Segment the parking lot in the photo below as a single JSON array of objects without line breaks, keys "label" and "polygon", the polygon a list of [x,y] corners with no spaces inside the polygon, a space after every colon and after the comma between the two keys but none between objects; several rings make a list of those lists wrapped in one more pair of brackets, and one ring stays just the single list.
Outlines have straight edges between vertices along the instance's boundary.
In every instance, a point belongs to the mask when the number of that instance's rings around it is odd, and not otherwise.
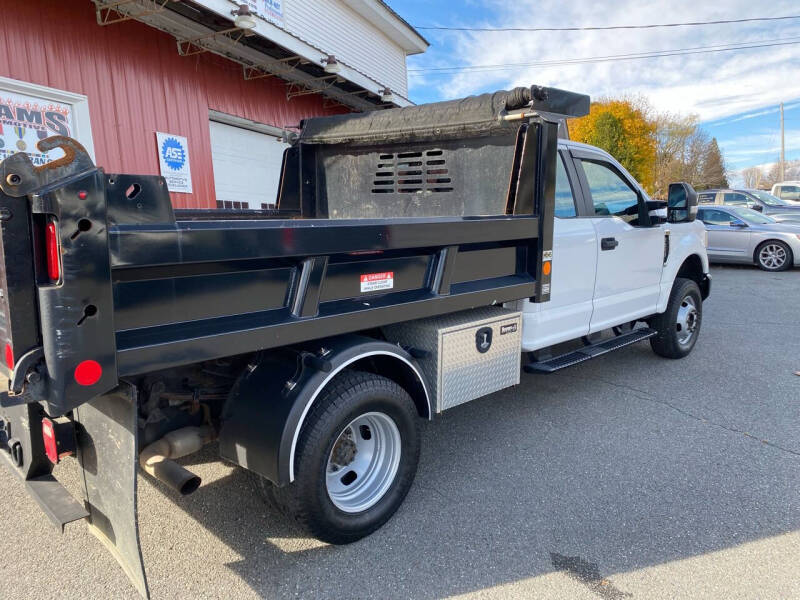
[{"label": "parking lot", "polygon": [[[800,598],[800,375],[800,271],[765,273],[749,267],[714,267],[712,294],[706,305],[701,336],[693,354],[682,362],[657,358],[644,343],[551,376],[524,376],[520,386],[451,410],[424,428],[423,451],[417,480],[400,512],[377,534],[347,547],[333,547],[305,538],[259,500],[246,472],[216,460],[213,448],[184,462],[203,477],[204,484],[194,495],[179,499],[151,479],[140,476],[140,522],[144,557],[153,598],[219,597],[432,598],[453,597],[632,598]],[[3,468],[0,472],[0,537],[5,558],[0,564],[0,588],[5,598],[136,598],[120,567],[82,524],[74,524],[60,537],[24,490],[23,485]],[[58,476],[75,489],[77,470],[60,466]]]}]

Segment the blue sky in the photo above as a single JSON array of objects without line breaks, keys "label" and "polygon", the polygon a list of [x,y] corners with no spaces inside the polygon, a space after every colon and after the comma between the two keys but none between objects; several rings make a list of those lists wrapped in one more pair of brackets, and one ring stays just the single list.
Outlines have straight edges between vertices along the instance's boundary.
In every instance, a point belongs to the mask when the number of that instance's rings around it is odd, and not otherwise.
[{"label": "blue sky", "polygon": [[[800,18],[780,21],[637,30],[580,32],[451,32],[419,30],[432,44],[425,54],[408,58],[410,96],[417,104],[533,83],[556,86],[596,96],[643,95],[657,111],[698,115],[703,127],[718,140],[730,170],[777,161],[780,149],[778,103],[785,103],[786,159],[800,159]],[[666,2],[572,0],[568,3],[560,0],[388,0],[390,6],[414,26],[507,27],[552,27],[642,24],[800,15],[800,5],[792,0],[775,0],[767,4],[743,0],[702,3],[695,0],[673,0]],[[532,66],[525,63],[740,43],[775,43],[780,45],[755,49],[563,66]],[[450,72],[426,70],[454,66],[504,65],[523,62],[519,67]]]}]

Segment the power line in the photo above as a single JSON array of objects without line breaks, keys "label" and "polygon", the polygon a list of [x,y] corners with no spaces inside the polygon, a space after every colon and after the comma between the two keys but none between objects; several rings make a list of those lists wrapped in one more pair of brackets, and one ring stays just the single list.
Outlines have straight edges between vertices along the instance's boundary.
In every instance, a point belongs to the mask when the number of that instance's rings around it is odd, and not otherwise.
[{"label": "power line", "polygon": [[465,65],[445,67],[433,67],[413,69],[408,69],[408,72],[451,74],[459,72],[486,72],[510,70],[520,67],[539,67],[562,66],[607,62],[699,54],[791,45],[800,43],[800,37],[789,37],[748,43],[711,46],[704,46],[676,49],[624,54],[543,61],[524,63],[512,63],[488,65]]},{"label": "power line", "polygon": [[632,25],[596,26],[574,27],[500,27],[496,28],[488,27],[461,27],[439,26],[413,26],[417,29],[426,30],[480,32],[550,32],[583,31],[627,30],[710,25],[787,20],[800,18],[800,14],[776,17],[763,17],[692,22]]}]

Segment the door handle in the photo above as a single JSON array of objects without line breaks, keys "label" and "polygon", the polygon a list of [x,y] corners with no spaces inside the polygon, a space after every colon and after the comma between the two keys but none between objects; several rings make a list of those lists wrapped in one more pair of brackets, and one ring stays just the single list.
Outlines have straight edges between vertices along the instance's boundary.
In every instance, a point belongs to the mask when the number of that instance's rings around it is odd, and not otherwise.
[{"label": "door handle", "polygon": [[606,250],[613,250],[618,246],[619,242],[613,237],[601,238],[601,250],[605,251]]}]

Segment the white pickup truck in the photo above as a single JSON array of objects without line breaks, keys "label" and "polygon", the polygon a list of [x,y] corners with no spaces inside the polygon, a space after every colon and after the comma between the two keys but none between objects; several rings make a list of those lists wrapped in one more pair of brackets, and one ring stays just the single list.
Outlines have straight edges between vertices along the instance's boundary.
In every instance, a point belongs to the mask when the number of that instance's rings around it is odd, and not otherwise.
[{"label": "white pickup truck", "polygon": [[[0,456],[58,528],[84,518],[114,554],[141,595],[149,595],[139,542],[136,491],[139,472],[178,494],[192,494],[201,479],[176,461],[215,441],[221,458],[252,472],[260,490],[312,535],[330,543],[349,543],[376,531],[398,509],[414,480],[420,451],[420,421],[519,382],[523,370],[537,377],[646,339],[658,355],[678,359],[689,354],[697,341],[710,285],[703,224],[696,222],[697,194],[685,183],[670,184],[668,203],[652,201],[631,176],[604,151],[558,138],[559,116],[580,117],[589,111],[589,96],[535,86],[429,105],[310,119],[285,153],[276,210],[244,214],[227,211],[176,211],[162,177],[104,173],[74,139],[55,137],[39,141],[40,151],[62,148],[64,158],[37,167],[21,152],[0,163],[0,373],[8,379],[8,391],[0,395]],[[79,503],[52,475],[55,463],[78,460],[84,496]]]},{"label": "white pickup truck", "polygon": [[[702,318],[702,302],[710,292],[709,265],[705,247],[706,233],[701,222],[667,223],[664,210],[652,210],[653,203],[631,175],[609,154],[595,147],[560,139],[557,169],[553,256],[552,292],[549,302],[538,304],[527,302],[524,307],[523,350],[534,351],[610,329],[620,333],[637,321],[646,321],[657,334],[650,338],[653,350],[664,357],[679,358],[689,354],[696,341]],[[572,358],[577,362],[596,356],[596,352],[578,351]],[[546,361],[540,365],[527,366],[529,370],[547,370],[549,365]],[[650,212],[647,224],[640,221],[641,212]],[[554,365],[562,366],[570,360],[554,360]]]}]

